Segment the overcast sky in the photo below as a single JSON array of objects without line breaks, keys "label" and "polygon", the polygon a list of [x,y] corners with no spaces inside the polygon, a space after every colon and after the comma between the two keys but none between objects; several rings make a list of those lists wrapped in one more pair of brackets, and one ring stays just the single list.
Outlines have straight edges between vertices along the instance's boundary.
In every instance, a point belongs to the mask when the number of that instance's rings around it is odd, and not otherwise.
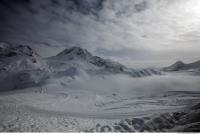
[{"label": "overcast sky", "polygon": [[29,45],[38,51],[41,56],[51,56],[56,54],[69,46],[78,46],[87,49],[95,55],[113,59],[129,66],[146,65],[153,65],[157,64],[162,65],[171,63],[177,60],[183,60],[187,62],[191,62],[200,59],[200,0],[0,0],[0,41],[4,41],[12,43]]}]

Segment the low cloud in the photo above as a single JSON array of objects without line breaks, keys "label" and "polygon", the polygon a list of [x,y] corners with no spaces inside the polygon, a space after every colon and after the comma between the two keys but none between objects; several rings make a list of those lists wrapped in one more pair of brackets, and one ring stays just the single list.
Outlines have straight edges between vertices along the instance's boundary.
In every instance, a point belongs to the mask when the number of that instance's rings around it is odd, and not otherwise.
[{"label": "low cloud", "polygon": [[200,80],[199,76],[194,76],[186,74],[168,74],[160,76],[155,76],[138,78],[134,78],[124,75],[109,75],[100,77],[92,76],[88,76],[87,74],[81,75],[83,76],[78,76],[73,80],[70,81],[69,78],[63,79],[63,78],[59,80],[59,79],[53,81],[56,83],[54,88],[56,88],[58,85],[61,90],[80,90],[84,91],[84,90],[92,92],[102,94],[100,93],[106,94],[115,93],[123,95],[124,94],[132,96],[132,97],[137,96],[153,95],[170,91],[199,91],[199,84]]}]

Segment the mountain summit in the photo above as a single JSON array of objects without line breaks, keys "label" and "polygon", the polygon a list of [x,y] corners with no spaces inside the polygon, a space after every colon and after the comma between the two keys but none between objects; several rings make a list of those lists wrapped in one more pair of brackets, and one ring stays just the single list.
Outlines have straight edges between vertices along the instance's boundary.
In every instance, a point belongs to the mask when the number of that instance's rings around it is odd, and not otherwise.
[{"label": "mountain summit", "polygon": [[16,56],[30,56],[35,57],[39,56],[32,48],[28,46],[22,45],[15,46],[15,47],[9,44],[2,42],[0,42],[0,57],[3,58],[1,57],[6,58]]},{"label": "mountain summit", "polygon": [[0,90],[8,90],[15,89],[24,88],[36,85],[45,79],[47,79],[47,74],[46,76],[47,71],[47,67],[44,61],[43,60],[31,47],[23,45],[13,46],[9,44],[1,42],[0,45],[0,86],[1,84]]},{"label": "mountain summit", "polygon": [[185,64],[185,63],[181,61],[178,61],[176,62],[172,65],[168,67],[163,68],[164,71],[178,71],[184,68]]},{"label": "mountain summit", "polygon": [[73,47],[66,49],[60,53],[55,56],[60,57],[64,57],[72,60],[73,59],[79,57],[77,58],[88,59],[92,57],[92,55],[85,49],[83,49],[79,47]]},{"label": "mountain summit", "polygon": [[200,61],[192,62],[194,63],[185,64],[185,63],[181,61],[177,61],[177,62],[170,66],[163,68],[164,71],[175,71],[190,70],[200,70]]}]

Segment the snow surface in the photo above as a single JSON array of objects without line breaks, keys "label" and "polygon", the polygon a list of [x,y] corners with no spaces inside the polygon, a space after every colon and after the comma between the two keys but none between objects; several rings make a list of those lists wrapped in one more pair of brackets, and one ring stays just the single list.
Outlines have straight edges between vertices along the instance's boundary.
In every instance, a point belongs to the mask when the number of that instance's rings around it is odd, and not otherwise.
[{"label": "snow surface", "polygon": [[[7,131],[18,131],[28,132],[30,131],[39,132],[103,132],[107,131],[114,132],[124,132],[145,131],[149,132],[182,131],[186,131],[185,128],[193,128],[189,130],[194,130],[195,126],[198,126],[198,120],[195,122],[191,121],[187,122],[188,118],[193,116],[197,117],[200,111],[196,110],[188,110],[187,112],[188,107],[196,104],[200,102],[200,93],[199,88],[187,90],[177,91],[164,90],[160,92],[157,92],[149,88],[151,94],[146,94],[143,90],[140,95],[134,93],[138,93],[132,90],[132,94],[127,90],[123,90],[123,92],[111,90],[107,89],[107,91],[83,89],[77,87],[71,88],[69,84],[75,80],[68,79],[69,88],[67,87],[52,81],[44,86],[25,89],[1,93],[0,102],[0,110],[1,114],[0,119],[0,131],[4,132]],[[143,84],[147,82],[144,78],[140,78]],[[173,74],[174,77],[179,77],[181,74]],[[156,76],[160,79],[166,80],[161,76]],[[134,80],[138,78],[131,78]],[[198,76],[192,76],[196,78]],[[194,127],[191,123],[194,123]],[[193,84],[191,80],[191,84]]]}]

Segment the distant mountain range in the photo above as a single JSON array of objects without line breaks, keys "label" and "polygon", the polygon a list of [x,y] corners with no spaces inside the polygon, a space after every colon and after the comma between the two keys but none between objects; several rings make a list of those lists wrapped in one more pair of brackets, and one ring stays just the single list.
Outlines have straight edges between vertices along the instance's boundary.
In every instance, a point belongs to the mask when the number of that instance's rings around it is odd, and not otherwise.
[{"label": "distant mountain range", "polygon": [[181,61],[177,61],[177,62],[170,66],[163,68],[163,71],[181,71],[185,70],[192,71],[200,71],[200,61],[198,61],[191,63],[187,64]]},{"label": "distant mountain range", "polygon": [[114,74],[123,74],[128,75],[132,77],[141,77],[155,75],[161,75],[160,71],[152,68],[146,69],[135,69],[129,68],[117,62],[99,57],[98,56],[94,56],[89,52],[85,49],[78,47],[73,47],[66,49],[60,53],[54,56],[47,58],[43,58],[35,51],[31,47],[22,45],[16,46],[15,47],[9,44],[5,43],[0,43],[0,86],[1,84],[0,90],[8,90],[24,88],[28,87],[35,86],[42,84],[49,78],[73,77],[80,74],[82,71],[88,75],[93,75],[100,76]]}]

